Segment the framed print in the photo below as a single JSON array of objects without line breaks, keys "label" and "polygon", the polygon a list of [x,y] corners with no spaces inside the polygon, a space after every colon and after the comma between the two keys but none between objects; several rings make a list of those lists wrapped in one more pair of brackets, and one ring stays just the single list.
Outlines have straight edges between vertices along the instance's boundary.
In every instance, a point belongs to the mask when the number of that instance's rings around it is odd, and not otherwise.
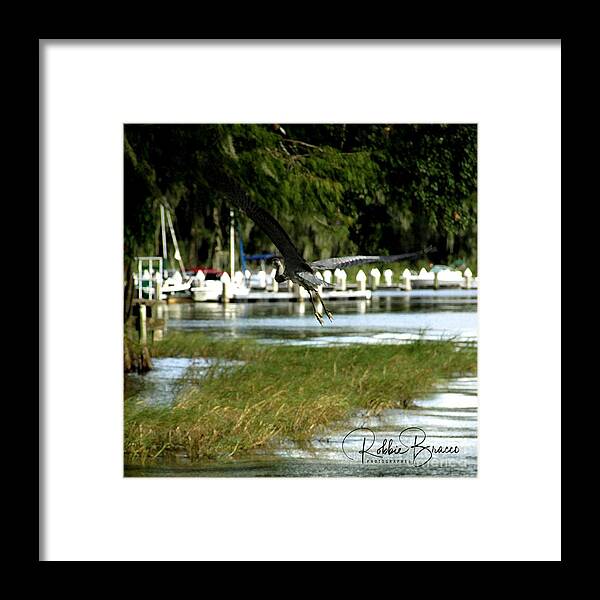
[{"label": "framed print", "polygon": [[477,467],[477,125],[468,124],[285,124],[124,125],[124,362],[125,378],[124,455],[126,476],[299,476],[303,477],[390,476],[476,476]]},{"label": "framed print", "polygon": [[[328,561],[561,560],[561,438],[553,437],[553,454],[539,452],[561,428],[561,293],[553,287],[561,278],[561,40],[368,40],[40,39],[40,560],[124,561],[303,560]],[[421,541],[418,553],[407,541]]]}]

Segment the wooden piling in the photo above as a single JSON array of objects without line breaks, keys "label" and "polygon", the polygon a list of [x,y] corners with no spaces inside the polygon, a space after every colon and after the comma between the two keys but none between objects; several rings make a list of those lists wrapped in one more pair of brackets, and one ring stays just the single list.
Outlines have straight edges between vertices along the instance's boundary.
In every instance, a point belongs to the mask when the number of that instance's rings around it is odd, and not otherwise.
[{"label": "wooden piling", "polygon": [[380,283],[381,273],[378,268],[373,268],[370,272],[370,286],[372,290],[376,290],[379,286]]},{"label": "wooden piling", "polygon": [[472,275],[472,271],[467,267],[464,272],[463,274],[464,278],[464,287],[467,289],[471,289],[472,285],[472,280],[473,276]]},{"label": "wooden piling", "polygon": [[356,279],[358,286],[359,291],[365,291],[366,289],[366,281],[367,277],[363,270],[361,269],[360,269],[357,274]]},{"label": "wooden piling", "polygon": [[139,306],[139,330],[140,342],[144,347],[147,342],[147,308],[145,304],[141,303]]},{"label": "wooden piling", "polygon": [[221,276],[220,280],[222,284],[221,302],[225,304],[228,303],[231,298],[231,279],[228,273],[226,272]]},{"label": "wooden piling", "polygon": [[386,286],[388,287],[392,287],[393,285],[393,271],[390,269],[386,269],[383,273],[384,281]]},{"label": "wooden piling", "polygon": [[336,288],[340,291],[346,291],[347,287],[347,275],[346,270],[336,269],[334,273],[335,279],[335,284]]}]

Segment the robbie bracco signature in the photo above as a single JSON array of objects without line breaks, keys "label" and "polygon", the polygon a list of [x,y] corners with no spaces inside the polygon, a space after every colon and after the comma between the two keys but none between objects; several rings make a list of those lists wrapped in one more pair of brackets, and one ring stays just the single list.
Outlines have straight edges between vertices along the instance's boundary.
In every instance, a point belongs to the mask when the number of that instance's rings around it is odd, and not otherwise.
[{"label": "robbie bracco signature", "polygon": [[420,427],[409,427],[404,429],[395,437],[387,437],[378,442],[375,434],[370,428],[357,428],[347,433],[342,442],[342,451],[349,460],[358,461],[363,464],[377,462],[396,462],[388,459],[402,458],[401,462],[411,464],[416,467],[425,466],[434,456],[458,454],[460,450],[458,446],[450,446],[426,444],[427,434]]}]

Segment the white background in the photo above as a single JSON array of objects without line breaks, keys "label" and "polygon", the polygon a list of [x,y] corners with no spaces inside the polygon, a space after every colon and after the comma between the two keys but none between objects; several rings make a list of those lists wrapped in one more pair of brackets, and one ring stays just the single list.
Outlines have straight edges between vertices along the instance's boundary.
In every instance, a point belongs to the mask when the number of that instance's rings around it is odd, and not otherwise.
[{"label": "white background", "polygon": [[[42,342],[44,360],[42,464],[44,476],[43,557],[48,560],[141,560],[284,559],[345,560],[394,559],[519,560],[560,558],[560,102],[560,44],[438,44],[410,43],[360,44],[139,44],[42,42],[40,48],[42,76],[42,255],[45,278]],[[474,122],[479,124],[480,415],[479,474],[477,479],[393,478],[369,479],[125,479],[122,475],[122,128],[124,122],[300,122]]]}]

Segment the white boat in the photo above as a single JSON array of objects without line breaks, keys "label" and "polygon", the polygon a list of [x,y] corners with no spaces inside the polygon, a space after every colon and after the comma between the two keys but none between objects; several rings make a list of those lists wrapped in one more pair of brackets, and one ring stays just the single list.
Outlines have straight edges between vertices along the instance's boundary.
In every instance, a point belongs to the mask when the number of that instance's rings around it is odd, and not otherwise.
[{"label": "white boat", "polygon": [[250,288],[246,287],[245,285],[233,283],[232,286],[232,294],[234,299],[240,297],[238,298],[243,298],[249,295],[250,291]]},{"label": "white boat", "polygon": [[[222,281],[214,279],[199,281],[196,278],[194,286],[190,290],[194,301],[199,302],[218,302],[222,301],[223,290],[224,286]],[[228,300],[233,300],[245,297],[250,293],[250,289],[244,285],[230,282],[228,285]]]},{"label": "white boat", "polygon": [[182,275],[178,270],[173,275],[164,280],[161,290],[163,294],[174,294],[180,292],[185,292],[191,290],[193,278],[189,277],[185,280]]},{"label": "white boat", "polygon": [[194,286],[190,288],[193,300],[197,302],[205,302],[209,301],[218,302],[221,297],[223,289],[223,284],[220,280],[206,280],[199,282],[196,280]]}]

